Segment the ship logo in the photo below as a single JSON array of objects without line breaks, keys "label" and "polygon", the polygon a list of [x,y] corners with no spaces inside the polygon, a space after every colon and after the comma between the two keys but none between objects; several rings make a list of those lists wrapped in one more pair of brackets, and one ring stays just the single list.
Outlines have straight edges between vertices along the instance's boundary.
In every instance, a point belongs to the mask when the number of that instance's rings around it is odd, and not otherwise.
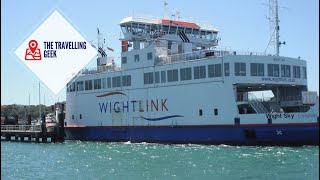
[{"label": "ship logo", "polygon": [[115,95],[122,95],[126,96],[127,95],[121,92],[111,92],[109,93],[104,94],[95,96],[98,97],[103,97]]},{"label": "ship logo", "polygon": [[142,116],[140,116],[142,119],[150,121],[157,121],[169,119],[179,117],[184,117],[180,115],[170,115],[172,116],[167,116],[156,118],[146,118]]}]

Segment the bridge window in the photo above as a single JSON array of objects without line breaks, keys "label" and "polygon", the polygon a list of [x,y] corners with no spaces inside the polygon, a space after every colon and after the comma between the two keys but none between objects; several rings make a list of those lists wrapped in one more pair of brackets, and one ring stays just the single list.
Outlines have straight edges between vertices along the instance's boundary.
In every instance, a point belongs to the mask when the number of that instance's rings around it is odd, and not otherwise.
[{"label": "bridge window", "polygon": [[153,84],[153,72],[148,72],[150,73],[144,73],[144,84]]},{"label": "bridge window", "polygon": [[190,28],[186,28],[185,33],[187,35],[191,35],[192,31],[192,29]]},{"label": "bridge window", "polygon": [[182,27],[178,27],[178,32],[184,32],[184,29],[186,28]]},{"label": "bridge window", "polygon": [[191,80],[192,79],[192,75],[191,68],[181,68],[180,71],[180,80],[182,81],[187,80]]},{"label": "bridge window", "polygon": [[158,71],[156,72],[155,73],[155,83],[160,83],[160,72]]},{"label": "bridge window", "polygon": [[217,33],[213,32],[212,40],[216,39]]},{"label": "bridge window", "polygon": [[92,80],[86,80],[85,83],[85,90],[92,90]]},{"label": "bridge window", "polygon": [[198,39],[199,35],[199,29],[193,29],[193,36],[197,37]]},{"label": "bridge window", "polygon": [[206,31],[201,31],[200,34],[200,38],[205,39],[206,33]]},{"label": "bridge window", "polygon": [[212,38],[212,32],[208,31],[206,35],[206,39],[211,40]]},{"label": "bridge window", "polygon": [[78,81],[77,84],[77,91],[83,91],[84,90],[84,86],[82,85],[84,85],[83,82],[84,81]]},{"label": "bridge window", "polygon": [[162,25],[162,31],[167,34],[169,29],[169,26],[167,25]]},{"label": "bridge window", "polygon": [[110,88],[111,88],[111,78],[109,76],[107,79],[107,87]]},{"label": "bridge window", "polygon": [[101,89],[101,79],[95,79],[94,82],[94,89]]},{"label": "bridge window", "polygon": [[230,74],[230,72],[229,63],[224,63],[224,70],[225,76],[229,76]]},{"label": "bridge window", "polygon": [[122,76],[122,86],[131,86],[131,75],[125,75],[127,76]]},{"label": "bridge window", "polygon": [[67,83],[66,88],[67,88],[67,92],[70,92],[70,88],[69,83]]},{"label": "bridge window", "polygon": [[268,76],[271,77],[279,77],[279,64],[268,64]]},{"label": "bridge window", "polygon": [[168,82],[171,82],[178,81],[178,69],[173,69],[175,70],[169,70],[167,71],[168,77],[167,75],[168,79]]},{"label": "bridge window", "polygon": [[153,24],[151,26],[151,34],[152,34],[159,30],[160,28],[159,27],[161,26]]},{"label": "bridge window", "polygon": [[150,24],[146,24],[146,33],[150,33],[150,26],[151,28]]},{"label": "bridge window", "polygon": [[214,64],[212,65],[208,65],[208,77],[221,77],[222,73],[221,72],[222,67],[221,69],[221,64]]},{"label": "bridge window", "polygon": [[307,79],[307,71],[306,67],[302,67],[302,77],[303,79]]},{"label": "bridge window", "polygon": [[300,78],[300,66],[293,66],[293,78]]},{"label": "bridge window", "polygon": [[203,114],[203,113],[202,109],[199,109],[199,116],[202,116]]},{"label": "bridge window", "polygon": [[122,57],[122,64],[126,64],[127,62],[127,57]]},{"label": "bridge window", "polygon": [[121,87],[121,76],[115,76],[117,77],[112,77],[112,87]]},{"label": "bridge window", "polygon": [[246,76],[246,63],[235,63],[235,76]]},{"label": "bridge window", "polygon": [[145,30],[145,24],[139,24],[138,27],[138,32],[144,32]]},{"label": "bridge window", "polygon": [[194,79],[201,79],[206,78],[206,66],[198,66],[193,68],[194,72]]},{"label": "bridge window", "polygon": [[126,24],[121,24],[121,28],[123,33],[127,33],[127,29]]},{"label": "bridge window", "polygon": [[137,32],[138,29],[136,28],[138,28],[138,24],[136,23],[132,23],[132,30],[133,32]]},{"label": "bridge window", "polygon": [[169,33],[172,34],[176,34],[177,28],[176,26],[170,26],[170,30]]},{"label": "bridge window", "polygon": [[250,64],[251,68],[251,76],[264,76],[264,64],[262,63],[252,63]]},{"label": "bridge window", "polygon": [[161,83],[166,83],[166,71],[161,71]]},{"label": "bridge window", "polygon": [[74,81],[71,85],[70,90],[70,92],[72,92],[76,91],[75,87],[75,83]]},{"label": "bridge window", "polygon": [[291,70],[290,65],[281,65],[281,77],[291,77]]}]

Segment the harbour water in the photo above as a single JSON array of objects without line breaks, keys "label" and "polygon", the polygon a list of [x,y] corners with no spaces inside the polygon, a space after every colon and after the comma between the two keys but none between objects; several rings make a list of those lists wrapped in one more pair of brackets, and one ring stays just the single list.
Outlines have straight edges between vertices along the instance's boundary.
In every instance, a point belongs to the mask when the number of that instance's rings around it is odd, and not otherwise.
[{"label": "harbour water", "polygon": [[244,179],[319,179],[319,146],[291,147],[259,147],[215,145],[172,145],[141,143],[117,143],[95,142],[67,141],[63,143],[33,143],[7,142],[1,141],[1,179]]}]

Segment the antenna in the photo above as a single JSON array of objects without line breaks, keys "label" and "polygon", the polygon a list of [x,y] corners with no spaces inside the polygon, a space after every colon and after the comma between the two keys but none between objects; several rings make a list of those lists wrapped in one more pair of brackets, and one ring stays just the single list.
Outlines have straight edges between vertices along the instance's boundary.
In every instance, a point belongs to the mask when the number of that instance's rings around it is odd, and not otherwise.
[{"label": "antenna", "polygon": [[168,3],[166,1],[162,1],[163,3],[163,18],[166,19],[167,17],[167,9]]},{"label": "antenna", "polygon": [[40,91],[40,80],[39,83],[39,112],[40,122],[41,120],[41,99],[40,94],[41,96]]},{"label": "antenna", "polygon": [[279,38],[280,38],[279,32],[280,30],[279,21],[279,13],[278,0],[269,0],[269,4],[267,5],[269,8],[269,15],[268,19],[269,19],[270,36],[270,40],[265,51],[265,54],[269,46],[273,46],[275,54],[278,56],[279,56],[279,49],[282,43],[284,45],[287,43],[285,42],[280,42]]},{"label": "antenna", "polygon": [[101,41],[101,34],[99,30],[99,28],[97,28],[97,36],[98,44],[98,48],[102,47],[100,48],[102,48],[103,44]]},{"label": "antenna", "polygon": [[181,12],[177,10],[175,12],[176,21],[177,20],[181,19],[180,18],[180,16]]}]

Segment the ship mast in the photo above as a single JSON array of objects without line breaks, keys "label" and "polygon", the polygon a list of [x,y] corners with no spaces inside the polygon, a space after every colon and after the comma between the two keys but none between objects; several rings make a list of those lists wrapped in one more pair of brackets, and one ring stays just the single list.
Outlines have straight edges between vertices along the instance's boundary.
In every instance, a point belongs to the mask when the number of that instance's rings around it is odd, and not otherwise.
[{"label": "ship mast", "polygon": [[278,10],[278,0],[275,0],[275,11],[276,15],[275,15],[276,31],[276,55],[279,56],[279,49],[280,45],[279,42],[280,44],[279,39],[280,35],[279,34],[280,27],[279,26],[279,17],[278,13],[279,15]]},{"label": "ship mast", "polygon": [[269,15],[270,31],[270,40],[267,47],[265,52],[266,52],[269,46],[272,45],[274,46],[275,55],[278,56],[279,56],[280,52],[280,48],[281,44],[285,45],[287,43],[285,42],[280,42],[280,36],[279,31],[280,33],[279,18],[279,11],[278,0],[269,0]]}]

